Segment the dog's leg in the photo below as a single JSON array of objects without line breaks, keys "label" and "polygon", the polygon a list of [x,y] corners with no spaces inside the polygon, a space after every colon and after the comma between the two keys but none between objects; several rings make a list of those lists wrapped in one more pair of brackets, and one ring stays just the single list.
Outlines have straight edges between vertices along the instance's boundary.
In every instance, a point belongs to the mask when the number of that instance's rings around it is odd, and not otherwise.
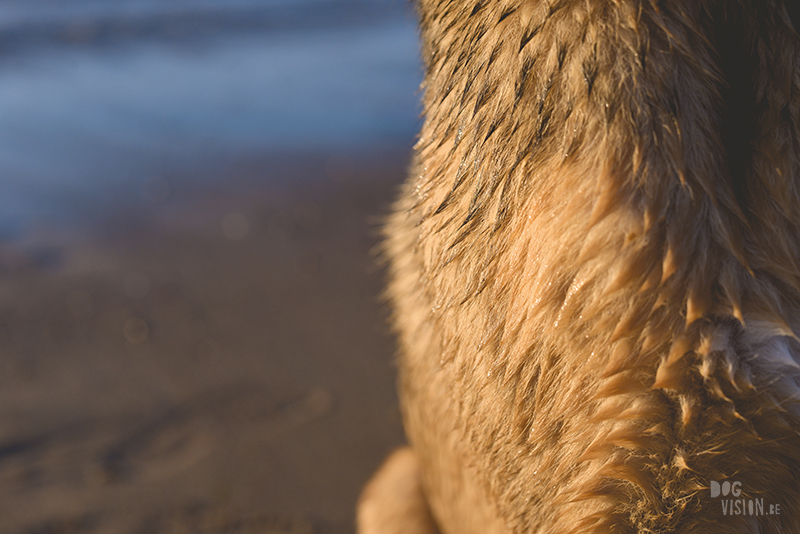
[{"label": "dog's leg", "polygon": [[411,447],[405,447],[394,452],[373,477],[363,492],[358,505],[357,520],[359,534],[439,534],[433,519],[422,488],[421,475],[417,458]]}]

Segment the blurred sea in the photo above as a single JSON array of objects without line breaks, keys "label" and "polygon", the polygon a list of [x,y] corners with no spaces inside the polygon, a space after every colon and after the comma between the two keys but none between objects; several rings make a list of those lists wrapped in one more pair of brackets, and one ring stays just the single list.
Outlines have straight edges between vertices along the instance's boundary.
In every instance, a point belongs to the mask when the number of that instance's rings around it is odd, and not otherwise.
[{"label": "blurred sea", "polygon": [[411,145],[418,126],[420,68],[415,23],[411,4],[405,0],[4,0],[0,6],[0,239],[12,237],[33,218],[53,216],[68,198],[94,198],[98,203],[126,195],[132,186],[171,169],[192,169],[217,161],[262,154],[322,152],[337,153]]}]

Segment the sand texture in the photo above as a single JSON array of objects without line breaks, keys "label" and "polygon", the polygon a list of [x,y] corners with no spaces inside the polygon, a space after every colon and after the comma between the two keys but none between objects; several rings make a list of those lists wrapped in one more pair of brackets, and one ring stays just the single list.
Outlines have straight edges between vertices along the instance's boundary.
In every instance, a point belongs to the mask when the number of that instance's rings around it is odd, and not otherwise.
[{"label": "sand texture", "polygon": [[372,256],[378,216],[383,213],[405,171],[406,152],[398,151],[376,156],[285,155],[222,164],[200,181],[189,172],[142,181],[128,197],[98,204],[86,198],[64,199],[66,218],[41,222],[0,244],[0,534],[121,533],[353,533],[354,505],[361,487],[388,452],[403,442],[395,391],[394,346],[379,299],[382,276]]}]

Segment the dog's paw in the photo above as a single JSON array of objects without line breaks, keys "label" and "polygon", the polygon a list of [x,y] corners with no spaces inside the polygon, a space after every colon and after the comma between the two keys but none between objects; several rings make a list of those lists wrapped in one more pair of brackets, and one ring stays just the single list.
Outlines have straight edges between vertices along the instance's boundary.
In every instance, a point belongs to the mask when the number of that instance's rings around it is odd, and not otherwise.
[{"label": "dog's paw", "polygon": [[359,500],[357,515],[358,534],[439,534],[432,516],[422,488],[420,470],[416,455],[410,447],[405,447],[394,452],[385,462],[366,487]]}]

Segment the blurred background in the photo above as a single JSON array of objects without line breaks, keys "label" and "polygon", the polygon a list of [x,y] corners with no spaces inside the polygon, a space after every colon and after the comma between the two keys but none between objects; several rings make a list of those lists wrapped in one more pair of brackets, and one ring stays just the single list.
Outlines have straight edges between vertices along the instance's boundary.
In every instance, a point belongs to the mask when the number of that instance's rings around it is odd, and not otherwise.
[{"label": "blurred background", "polygon": [[418,123],[420,68],[413,8],[406,0],[4,0],[0,6],[0,534],[87,533],[352,533],[357,493],[387,453],[404,441],[395,394],[394,345],[379,297],[383,281],[374,253],[379,223],[404,176]]}]

